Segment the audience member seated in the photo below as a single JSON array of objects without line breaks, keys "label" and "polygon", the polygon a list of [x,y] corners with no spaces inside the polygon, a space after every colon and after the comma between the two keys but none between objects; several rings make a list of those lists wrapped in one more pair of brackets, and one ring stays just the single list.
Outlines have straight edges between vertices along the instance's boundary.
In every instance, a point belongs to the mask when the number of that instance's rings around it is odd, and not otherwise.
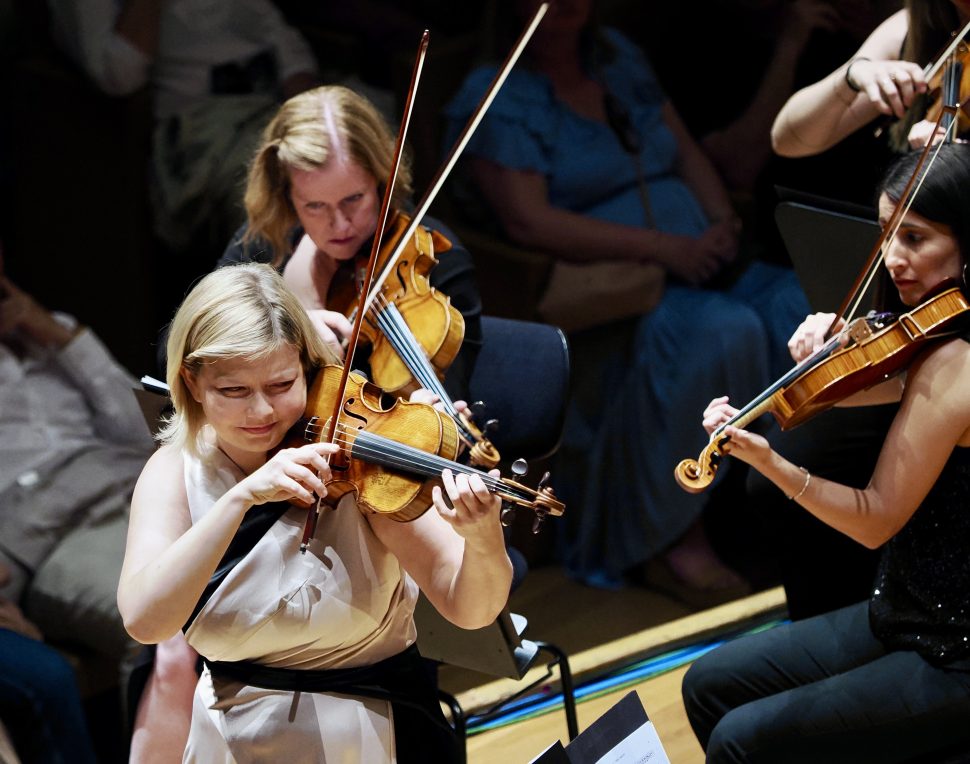
[{"label": "audience member seated", "polygon": [[[706,497],[686,495],[672,480],[675,463],[705,445],[704,433],[676,419],[722,385],[743,399],[764,389],[772,375],[790,366],[784,344],[807,305],[792,272],[760,263],[737,263],[738,222],[722,182],[675,112],[639,51],[617,31],[597,28],[591,19],[591,1],[552,5],[522,60],[496,98],[465,154],[472,181],[503,232],[517,245],[551,254],[556,260],[545,307],[560,275],[579,272],[562,315],[572,333],[574,388],[556,468],[557,492],[573,510],[566,518],[565,561],[571,574],[593,585],[619,586],[625,573],[655,559],[651,572],[704,592],[740,591],[743,582],[715,556],[698,522]],[[494,74],[493,65],[474,70],[447,109],[452,135],[463,125]],[[598,286],[595,274],[603,267],[614,269],[614,290],[635,282],[637,296],[655,295],[653,306],[640,302],[633,308],[607,291],[596,306],[582,307],[581,300]],[[509,16],[516,33],[539,3],[521,0]],[[584,309],[595,309],[602,325],[584,326]]]},{"label": "audience member seated", "polygon": [[[347,317],[327,304],[331,286],[347,285],[368,256],[378,219],[383,188],[394,158],[395,134],[368,99],[342,86],[323,86],[288,99],[273,117],[253,158],[245,196],[247,223],[227,245],[219,266],[257,261],[274,265],[308,311],[322,339],[339,355],[352,328]],[[172,739],[186,739],[194,681],[189,685],[195,661],[191,650],[179,635],[158,645],[154,671],[137,716],[132,748],[163,761]],[[464,322],[463,342],[444,379],[445,388],[459,406],[467,395],[468,383],[482,339],[481,306],[469,253],[436,220],[424,219],[438,264],[431,271],[429,284],[452,299]],[[405,209],[410,188],[410,168],[402,167],[393,198],[394,214]],[[356,358],[354,368],[365,368],[366,358]],[[522,568],[521,555],[514,553]]]},{"label": "audience member seated", "polygon": [[[87,727],[73,668],[55,649],[44,644],[40,630],[25,617],[17,604],[0,596],[0,727],[4,727],[21,762],[76,762],[80,764],[94,764],[96,758]],[[10,571],[0,563],[0,585],[6,582]]]},{"label": "audience member seated", "polygon": [[132,391],[134,380],[112,357],[96,336],[68,315],[51,313],[3,275],[0,265],[0,468],[0,562],[9,569],[9,577],[0,588],[0,595],[20,605],[50,642],[89,651],[122,664],[132,644],[122,625],[115,598],[123,555],[130,496],[139,473],[154,445]]},{"label": "audience member seated", "polygon": [[[626,32],[644,49],[666,94],[725,182],[744,224],[741,250],[752,250],[771,263],[790,264],[773,219],[779,185],[868,203],[879,173],[839,173],[841,159],[861,164],[867,161],[881,169],[884,156],[874,140],[856,140],[832,157],[797,163],[773,155],[769,133],[775,116],[795,89],[828,71],[852,51],[890,11],[882,13],[873,0],[852,0],[836,3],[826,0],[716,0],[700,9],[690,4],[667,3],[645,4],[622,0],[604,2],[604,16]],[[730,70],[730,86],[710,87],[713,71],[723,63]],[[698,41],[716,41],[716,47],[697,46]]]},{"label": "audience member seated", "polygon": [[296,30],[287,25],[271,0],[124,0],[49,0],[54,36],[97,85],[108,94],[125,96],[151,83],[154,91],[155,127],[153,141],[151,187],[157,236],[176,252],[204,245],[214,260],[227,238],[244,219],[239,201],[246,165],[262,129],[280,100],[316,83],[316,64],[307,44]]},{"label": "audience member seated", "polygon": [[[709,762],[938,762],[955,753],[965,762],[970,738],[970,618],[970,569],[967,552],[970,518],[966,510],[970,480],[970,323],[957,321],[951,334],[927,346],[903,373],[846,399],[846,404],[895,399],[901,403],[867,486],[862,490],[821,478],[777,454],[765,438],[728,425],[726,452],[751,465],[805,510],[862,545],[881,550],[879,570],[868,601],[732,641],[699,659],[684,676],[683,693],[687,714]],[[952,144],[929,170],[896,238],[885,248],[884,279],[894,302],[915,308],[947,278],[966,290],[966,267],[970,251],[970,231],[966,210],[970,202],[970,147]],[[892,166],[881,188],[879,219],[887,222],[915,170],[918,157],[911,153]],[[792,344],[801,359],[817,347],[833,315],[816,313],[803,324]],[[732,417],[734,409],[724,398],[714,400],[704,414],[704,426],[711,432]]]}]

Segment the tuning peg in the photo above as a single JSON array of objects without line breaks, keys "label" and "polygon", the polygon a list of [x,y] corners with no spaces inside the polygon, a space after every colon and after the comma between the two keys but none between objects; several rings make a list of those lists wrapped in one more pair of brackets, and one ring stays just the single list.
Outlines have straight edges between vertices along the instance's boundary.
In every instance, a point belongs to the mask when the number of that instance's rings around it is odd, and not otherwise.
[{"label": "tuning peg", "polygon": [[532,526],[532,534],[537,535],[541,529],[541,527],[545,518],[545,513],[537,510],[535,516]]},{"label": "tuning peg", "polygon": [[537,486],[539,490],[546,488],[549,484],[551,480],[551,473],[548,471],[546,471],[540,480]]},{"label": "tuning peg", "polygon": [[503,527],[509,527],[513,522],[515,514],[515,508],[513,504],[509,502],[503,502],[500,513],[500,521]]},{"label": "tuning peg", "polygon": [[486,421],[482,429],[482,431],[485,436],[490,438],[494,433],[498,431],[499,427],[499,421],[493,418]]},{"label": "tuning peg", "polygon": [[518,477],[522,477],[526,475],[528,471],[528,464],[525,459],[519,458],[512,462],[511,467],[512,473]]},{"label": "tuning peg", "polygon": [[484,402],[479,400],[474,402],[469,405],[469,414],[473,421],[477,423],[480,422],[485,412],[485,406]]}]

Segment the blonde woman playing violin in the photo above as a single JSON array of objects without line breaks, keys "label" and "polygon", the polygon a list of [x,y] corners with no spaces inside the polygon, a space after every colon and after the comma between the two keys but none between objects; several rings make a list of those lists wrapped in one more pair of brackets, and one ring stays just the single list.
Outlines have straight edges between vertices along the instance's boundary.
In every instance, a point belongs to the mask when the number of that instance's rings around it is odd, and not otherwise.
[{"label": "blonde woman playing violin", "polygon": [[[307,406],[307,375],[331,357],[301,305],[270,266],[250,264],[218,269],[199,282],[180,307],[169,332],[167,377],[176,411],[163,433],[163,445],[148,462],[135,489],[125,561],[118,592],[118,605],[131,636],[144,643],[159,643],[184,629],[188,644],[205,658],[206,666],[197,685],[184,762],[237,762],[274,760],[391,762],[456,760],[459,751],[440,712],[434,685],[416,651],[413,611],[419,587],[446,618],[467,629],[488,625],[506,602],[512,573],[498,516],[499,503],[478,476],[442,474],[443,489],[434,488],[432,509],[410,523],[359,512],[349,494],[334,511],[324,511],[305,555],[299,552],[306,512],[288,502],[309,503],[324,494],[336,445],[315,443],[277,450]],[[387,697],[374,698],[365,691],[377,685]]]},{"label": "blonde woman playing violin", "polygon": [[[683,691],[689,718],[710,762],[757,761],[898,762],[970,745],[970,606],[970,405],[970,326],[965,324],[956,336],[938,342],[918,356],[902,382],[894,378],[857,397],[855,404],[902,398],[868,486],[860,490],[816,477],[781,457],[762,436],[729,426],[727,452],[761,472],[792,500],[827,524],[869,548],[881,548],[880,564],[870,600],[725,645],[697,662],[685,677]],[[885,256],[885,269],[903,305],[914,306],[945,278],[959,281],[966,293],[965,271],[970,253],[970,146],[945,146]],[[880,215],[884,225],[915,165],[916,155],[905,156],[890,169],[880,195]],[[797,359],[819,346],[826,316],[811,316],[791,341]],[[727,421],[735,410],[720,397],[704,413],[704,427],[710,432]]]}]

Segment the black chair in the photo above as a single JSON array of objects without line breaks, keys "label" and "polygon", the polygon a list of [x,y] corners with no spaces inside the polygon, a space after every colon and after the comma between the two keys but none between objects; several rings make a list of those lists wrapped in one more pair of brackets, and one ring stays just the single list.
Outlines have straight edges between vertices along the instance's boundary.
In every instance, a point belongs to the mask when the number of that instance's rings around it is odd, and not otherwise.
[{"label": "black chair", "polygon": [[469,382],[470,401],[483,400],[486,405],[486,417],[498,419],[498,429],[492,436],[493,442],[505,459],[543,459],[553,454],[559,446],[569,387],[570,366],[567,340],[561,329],[540,323],[484,315],[482,319],[483,344]]},{"label": "black chair", "polygon": [[[533,322],[487,316],[482,319],[483,345],[469,383],[470,401],[481,400],[486,403],[486,417],[498,419],[498,429],[490,436],[506,462],[512,459],[543,459],[552,455],[559,446],[569,387],[569,353],[565,335],[558,328]],[[428,659],[477,671],[493,676],[521,679],[544,651],[553,657],[548,667],[559,666],[569,740],[575,738],[578,732],[572,679],[567,656],[554,644],[522,638],[527,625],[526,619],[505,608],[493,624],[478,630],[463,630],[448,622],[422,596],[415,612],[420,652]],[[464,737],[465,715],[455,698],[442,691],[442,699],[451,707],[456,733]],[[488,713],[500,712],[502,703]],[[510,548],[510,556],[515,557],[516,551]]]}]

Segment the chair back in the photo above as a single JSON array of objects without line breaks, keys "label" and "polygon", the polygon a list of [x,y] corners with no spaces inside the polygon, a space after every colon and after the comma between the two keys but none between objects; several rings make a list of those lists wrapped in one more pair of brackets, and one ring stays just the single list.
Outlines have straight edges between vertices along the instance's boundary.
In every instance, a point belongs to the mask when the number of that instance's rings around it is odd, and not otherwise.
[{"label": "chair back", "polygon": [[570,369],[568,345],[564,333],[558,328],[541,323],[489,316],[482,316],[483,344],[469,381],[470,402],[480,400],[485,402],[485,419],[498,419],[498,429],[490,436],[497,449],[508,459],[524,458],[530,460],[546,458],[555,452],[560,442],[569,386]]}]

